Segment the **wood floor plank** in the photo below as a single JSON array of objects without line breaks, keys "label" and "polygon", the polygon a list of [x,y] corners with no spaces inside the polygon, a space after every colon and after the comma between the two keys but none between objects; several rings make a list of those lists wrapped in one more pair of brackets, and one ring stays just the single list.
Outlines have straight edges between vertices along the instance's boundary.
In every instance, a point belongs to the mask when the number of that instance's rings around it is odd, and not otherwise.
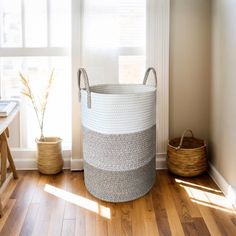
[{"label": "wood floor plank", "polygon": [[213,215],[214,220],[215,220],[217,225],[219,228],[222,235],[236,235],[236,231],[235,226],[231,220],[228,214],[226,214],[226,213],[216,209],[210,209]]},{"label": "wood floor plank", "polygon": [[159,178],[160,177],[159,181],[161,181],[161,189],[162,193],[165,197],[164,198],[164,202],[168,218],[169,222],[170,228],[172,235],[176,235],[180,236],[184,235],[183,227],[182,226],[177,210],[175,206],[174,199],[173,199],[168,185],[169,185],[166,177],[164,172],[160,172]]},{"label": "wood floor plank", "polygon": [[[157,171],[157,180],[154,186],[150,192],[141,198],[133,201],[122,203],[108,203],[97,199],[86,190],[83,176],[83,172],[77,172],[63,171],[63,173],[53,176],[48,176],[42,175],[35,171],[19,171],[19,180],[14,183],[10,183],[5,193],[6,204],[4,215],[0,222],[0,236],[7,236],[50,235],[91,236],[101,235],[104,236],[153,236],[188,235],[192,236],[197,235],[215,235],[236,235],[236,214],[232,211],[226,211],[228,206],[220,206],[220,200],[224,201],[225,197],[208,175],[200,176],[196,178],[178,178],[186,183],[175,182],[176,177],[171,175],[166,171]],[[45,186],[51,186],[59,195],[49,191]],[[66,198],[60,195],[66,194]]]},{"label": "wood floor plank", "polygon": [[32,230],[32,235],[37,236],[44,235],[48,235],[50,220],[53,207],[53,203],[54,197],[50,194],[45,191],[44,192],[45,184],[50,184],[51,182],[51,177],[49,176],[40,175],[39,181],[36,192],[32,200],[32,203],[39,203],[39,207],[37,215],[35,218],[35,223]]},{"label": "wood floor plank", "polygon": [[167,215],[165,206],[164,205],[164,194],[163,196],[160,190],[162,188],[160,187],[161,183],[160,178],[159,179],[160,172],[157,172],[156,181],[155,185],[154,186],[151,191],[152,200],[155,214],[157,226],[158,226],[159,234],[162,236],[170,236],[171,234],[169,223]]},{"label": "wood floor plank", "polygon": [[[100,214],[101,213],[97,214],[96,215],[96,235],[99,236],[107,236],[108,234],[108,225],[107,223],[108,219],[100,215]],[[103,202],[99,200],[97,200],[99,211],[100,212],[100,205],[101,206],[102,206],[106,207],[106,203]]]},{"label": "wood floor plank", "polygon": [[203,219],[201,218],[194,218],[192,222],[187,222],[182,224],[184,228],[185,235],[188,236],[195,236],[200,235],[209,236],[211,235]]},{"label": "wood floor plank", "polygon": [[[66,201],[64,216],[64,220],[75,220],[76,218],[76,210],[77,206],[69,201]],[[76,183],[76,181],[74,181],[75,177],[73,172],[69,172],[69,170],[67,173],[68,177],[68,181],[66,185],[66,191],[68,191],[70,193],[79,193],[76,190],[78,186]]]},{"label": "wood floor plank", "polygon": [[[3,215],[1,219],[0,220],[0,232],[2,231],[2,229],[4,226],[9,216],[9,215],[11,212],[16,202],[16,200],[14,199],[9,199],[5,206],[3,211]],[[2,233],[0,233],[0,235],[2,235]]]},{"label": "wood floor plank", "polygon": [[38,213],[39,207],[39,203],[31,203],[29,206],[26,217],[25,218],[24,222],[21,229],[20,235],[23,236],[30,236],[32,235],[34,226],[36,222],[35,220]]},{"label": "wood floor plank", "polygon": [[235,227],[236,227],[236,217],[232,217],[231,220]]},{"label": "wood floor plank", "polygon": [[[65,205],[64,216],[64,220],[76,220],[76,210],[77,206],[69,201],[66,201]],[[71,174],[72,173],[68,173],[68,182],[66,186],[66,191],[69,193],[75,193],[77,192],[72,190],[75,189],[76,189],[76,185],[74,186],[72,182],[73,182],[73,178]]]},{"label": "wood floor plank", "polygon": [[[65,203],[66,203],[62,196],[54,196],[53,201],[53,205],[50,220],[48,232],[48,235],[53,236],[57,236],[61,234],[62,230],[63,223],[64,217]],[[62,173],[59,174],[52,177],[51,186],[55,187],[60,190],[66,190],[66,184],[68,175],[67,174],[62,172]]]},{"label": "wood floor plank", "polygon": [[[189,204],[189,199],[187,196],[185,199],[185,194],[187,194],[185,190],[181,188],[177,183],[176,185],[175,179],[171,176],[167,175],[168,185],[174,201],[176,209],[178,213],[180,220],[182,223],[193,222],[193,220],[190,213],[190,206],[193,204]],[[200,213],[199,214],[200,216]]]},{"label": "wood floor plank", "polygon": [[133,201],[132,219],[132,229],[133,235],[142,236],[140,235],[145,235],[145,224],[144,220],[145,210],[145,200],[143,198],[139,198],[139,199]]},{"label": "wood floor plank", "polygon": [[210,210],[210,209],[205,206],[199,205],[198,207],[201,213],[202,217],[204,220],[211,235],[218,236],[222,235],[221,234],[220,229],[218,227],[217,223],[216,223],[214,218]]},{"label": "wood floor plank", "polygon": [[181,181],[182,179],[175,176],[176,175],[169,174],[167,175],[166,175],[168,180],[170,189],[174,200],[175,202],[176,208],[180,217],[181,222],[185,223],[188,222],[193,222],[193,218],[197,218],[201,217],[201,214],[196,204],[193,203],[190,198],[188,194],[185,189],[185,185],[182,183],[177,182],[178,180]]},{"label": "wood floor plank", "polygon": [[[81,206],[75,205],[74,204],[75,210],[75,235],[85,235],[87,234],[86,229],[86,209]],[[72,193],[77,195],[86,199],[86,189],[84,183],[83,172],[75,172],[71,174],[72,181],[71,179],[71,191]],[[73,188],[73,192],[72,190]]]},{"label": "wood floor plank", "polygon": [[204,198],[207,200],[203,200],[203,202],[208,204],[208,208],[211,213],[216,224],[222,236],[223,235],[232,235],[236,234],[236,230],[234,225],[232,221],[231,222],[231,217],[235,216],[236,212],[232,212],[234,211],[233,206],[229,204],[217,185],[214,182],[208,175],[205,175],[203,179],[203,176],[195,180],[200,185],[204,186],[208,186],[213,191],[209,191],[207,188],[203,193],[206,197]]},{"label": "wood floor plank", "polygon": [[159,236],[160,235],[158,229],[156,222],[155,214],[153,206],[152,197],[150,192],[144,196],[143,199],[145,200],[144,215],[145,234],[146,235],[151,235],[155,236],[155,235]]},{"label": "wood floor plank", "polygon": [[[22,183],[16,195],[16,202],[4,226],[2,229],[0,234],[5,235],[14,236],[19,235],[30,204],[35,190],[35,183],[38,179],[38,175],[36,173],[32,172],[27,172],[24,176]],[[12,222],[17,222],[17,224],[12,224]]]},{"label": "wood floor plank", "polygon": [[[127,224],[126,217],[124,217],[121,213],[121,211],[119,205],[121,204],[106,203],[106,207],[110,210],[110,215],[111,219],[107,222],[108,231],[108,235],[120,236],[123,235],[130,235],[126,233]],[[124,228],[124,234],[123,232],[122,234],[122,229],[121,220]],[[128,223],[128,229],[130,224],[131,223]]]},{"label": "wood floor plank", "polygon": [[[221,231],[218,225],[215,220],[210,207],[197,203],[203,219],[206,224],[209,231],[211,235],[217,235],[215,236],[222,235],[221,232]],[[207,177],[208,176],[204,175],[197,178],[195,178],[191,180],[192,182],[193,183],[199,186],[203,186],[200,188],[192,188],[194,189],[190,190],[190,194],[192,198],[192,200],[196,200],[200,199],[203,201],[207,202],[208,200],[208,199],[205,193],[206,189],[206,186],[210,188],[213,187],[206,184],[205,182]]]},{"label": "wood floor plank", "polygon": [[127,202],[123,203],[119,203],[116,205],[116,209],[120,211],[121,219],[121,225],[122,235],[128,235],[126,236],[134,235],[133,228],[133,224],[132,226],[133,221],[132,216],[133,206],[133,202]]},{"label": "wood floor plank", "polygon": [[86,199],[90,201],[91,201],[91,205],[97,206],[92,209],[94,210],[87,210],[86,213],[86,236],[87,234],[90,236],[94,235],[99,236],[107,236],[108,234],[108,229],[107,220],[99,213],[101,212],[100,210],[103,205],[105,208],[105,202],[102,201],[96,198],[87,191],[84,189],[86,192]]},{"label": "wood floor plank", "polygon": [[202,219],[204,218],[195,218],[194,221],[195,228],[197,229],[198,235],[206,235],[206,236],[210,235],[210,233],[206,225],[204,220]]}]

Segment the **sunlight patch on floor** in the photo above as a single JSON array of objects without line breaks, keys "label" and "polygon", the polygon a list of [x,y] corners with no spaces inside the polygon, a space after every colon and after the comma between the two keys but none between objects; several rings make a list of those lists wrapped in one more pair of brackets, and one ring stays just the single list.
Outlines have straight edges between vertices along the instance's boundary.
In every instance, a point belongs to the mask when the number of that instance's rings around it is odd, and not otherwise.
[{"label": "sunlight patch on floor", "polygon": [[200,185],[186,181],[181,180],[179,179],[175,179],[175,180],[177,183],[191,186],[199,188],[206,190],[207,190],[218,193],[222,193],[222,191],[220,190],[215,189]]},{"label": "sunlight patch on floor", "polygon": [[179,185],[180,186],[184,188],[190,198],[192,202],[205,206],[213,208],[219,210],[229,213],[236,214],[232,205],[224,195],[222,195],[218,194],[223,192],[222,191],[214,189],[200,185],[185,181],[179,180],[180,179],[175,179],[175,180]]},{"label": "sunlight patch on floor", "polygon": [[103,217],[108,218],[106,219],[111,219],[111,215],[110,208],[106,207],[101,205],[96,202],[81,196],[69,192],[59,188],[53,186],[48,184],[46,184],[43,190],[51,194],[64,200],[74,204],[88,210],[98,214]]}]

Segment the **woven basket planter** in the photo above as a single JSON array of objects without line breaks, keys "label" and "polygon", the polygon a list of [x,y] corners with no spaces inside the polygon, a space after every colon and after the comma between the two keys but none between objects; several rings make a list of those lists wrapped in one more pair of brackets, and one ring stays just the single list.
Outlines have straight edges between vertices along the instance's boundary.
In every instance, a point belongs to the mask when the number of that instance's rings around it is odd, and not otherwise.
[{"label": "woven basket planter", "polygon": [[[143,84],[139,84],[127,85],[123,84],[117,85],[100,85],[90,86],[86,72],[83,68],[78,71],[78,77],[79,91],[81,99],[83,134],[83,146],[84,168],[85,184],[89,192],[98,198],[106,201],[115,202],[122,202],[132,200],[140,197],[147,193],[153,185],[155,181],[156,126],[156,87],[145,85],[150,71],[153,71],[156,79],[156,73],[153,68],[149,68],[146,73]],[[85,89],[80,88],[81,74],[84,79]]]},{"label": "woven basket planter", "polygon": [[[206,145],[204,141],[196,138],[195,139],[192,130],[185,130],[181,138],[176,138],[170,141],[168,145],[167,158],[167,164],[169,171],[177,175],[187,177],[192,177],[197,176],[201,174],[206,171],[208,166],[207,162],[206,149]],[[187,132],[191,132],[191,137],[185,137]]]},{"label": "woven basket planter", "polygon": [[62,170],[63,164],[62,154],[61,149],[61,144],[62,140],[59,138],[55,137],[45,137],[44,140],[40,140],[36,139],[37,147],[37,154],[38,158],[37,161],[39,173],[40,172],[44,174],[54,174],[58,173]]}]

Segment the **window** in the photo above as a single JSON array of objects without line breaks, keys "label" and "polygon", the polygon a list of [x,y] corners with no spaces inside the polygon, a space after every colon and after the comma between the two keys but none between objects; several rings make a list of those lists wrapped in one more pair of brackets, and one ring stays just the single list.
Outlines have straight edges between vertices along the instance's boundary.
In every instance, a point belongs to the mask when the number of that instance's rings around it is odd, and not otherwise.
[{"label": "window", "polygon": [[[82,66],[87,69],[92,84],[99,83],[141,83],[146,66],[154,66],[158,72],[158,112],[157,117],[159,126],[157,135],[158,145],[158,152],[165,153],[166,149],[166,140],[168,140],[168,88],[169,28],[169,0],[0,0],[0,97],[18,97],[20,93],[18,74],[19,70],[29,76],[37,87],[47,79],[53,67],[55,70],[56,79],[54,85],[55,90],[50,95],[47,117],[45,135],[57,135],[63,138],[65,145],[72,143],[72,159],[81,159],[81,135],[79,122],[80,116],[77,85],[77,69]],[[34,138],[38,136],[38,132],[31,106],[23,100],[20,124],[21,133],[20,148],[31,148],[34,144]],[[71,113],[73,130],[71,132]]]},{"label": "window", "polygon": [[[0,0],[0,66],[1,98],[19,98],[21,95],[21,87],[18,73],[21,72],[29,78],[32,86],[38,90],[43,89],[53,68],[55,72],[55,78],[52,91],[49,96],[48,106],[45,116],[45,135],[50,136],[58,136],[62,138],[64,146],[70,146],[71,142],[71,95],[70,49],[70,1],[64,0]],[[39,132],[34,113],[30,103],[22,97],[21,102],[20,129],[22,134],[19,142],[21,148],[31,148],[35,146],[34,139],[39,136]]]},{"label": "window", "polygon": [[[86,67],[91,74],[92,83],[99,83],[103,82],[110,83],[140,83],[144,75],[144,71],[146,66],[146,0],[100,0],[96,1],[88,0],[84,0],[82,10],[83,11],[82,18],[82,28],[83,32],[82,41],[82,63],[84,67]],[[95,80],[94,77],[104,77],[103,81]]]},{"label": "window", "polygon": [[119,83],[140,83],[143,77],[146,64],[146,0],[120,0],[119,13],[120,43],[119,66]]},{"label": "window", "polygon": [[[143,79],[145,68],[152,66],[157,70],[158,81],[157,106],[157,152],[157,156],[161,158],[165,157],[168,134],[168,96],[169,98],[168,90],[169,86],[168,82],[169,60],[169,18],[170,0],[72,0],[72,46],[73,50],[72,55],[72,71],[73,85],[76,86],[76,74],[78,67],[84,67],[87,71],[91,85],[101,83],[140,83]],[[81,132],[79,128],[73,129],[72,160],[72,169],[82,168],[78,159],[82,162],[81,144]],[[77,124],[80,114],[77,103],[73,103],[73,127]],[[73,102],[77,97],[77,93],[73,91]]]}]

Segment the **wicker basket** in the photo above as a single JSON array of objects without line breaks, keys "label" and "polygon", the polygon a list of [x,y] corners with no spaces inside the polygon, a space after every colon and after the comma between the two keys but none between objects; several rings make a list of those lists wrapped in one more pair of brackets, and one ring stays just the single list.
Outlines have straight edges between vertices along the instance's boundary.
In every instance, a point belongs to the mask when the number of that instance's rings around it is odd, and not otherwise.
[{"label": "wicker basket", "polygon": [[62,170],[63,164],[63,162],[61,150],[61,144],[62,140],[60,138],[54,137],[45,137],[44,140],[40,140],[36,139],[38,155],[38,159],[37,163],[38,163],[38,171],[44,174],[54,174],[58,173]]},{"label": "wicker basket", "polygon": [[[207,162],[206,151],[206,145],[204,141],[199,139],[194,138],[193,132],[190,130],[185,130],[181,138],[176,138],[170,141],[168,145],[167,158],[167,164],[169,171],[177,175],[187,177],[193,177],[201,174],[206,171],[208,166]],[[185,137],[187,132],[191,132],[191,137]]]}]

